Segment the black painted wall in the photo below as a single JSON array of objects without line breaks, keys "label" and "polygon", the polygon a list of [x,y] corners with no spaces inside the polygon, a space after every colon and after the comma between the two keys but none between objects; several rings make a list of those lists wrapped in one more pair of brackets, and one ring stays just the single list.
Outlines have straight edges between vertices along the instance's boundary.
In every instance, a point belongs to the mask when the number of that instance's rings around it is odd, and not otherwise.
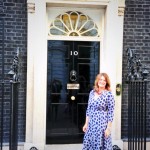
[{"label": "black painted wall", "polygon": [[[19,141],[21,142],[25,141],[25,128],[26,106],[26,88],[27,54],[27,7],[26,0],[1,0],[0,3],[0,81],[4,81],[8,82],[9,80],[7,74],[13,61],[13,58],[15,54],[17,47],[20,47],[21,53],[21,74],[20,78],[21,82],[19,89],[19,134],[18,132]],[[126,49],[130,47],[131,49],[135,50],[137,54],[141,59],[142,63],[147,65],[150,72],[150,11],[150,0],[126,0],[126,5],[124,19],[124,24],[123,57],[123,75],[122,82],[123,80],[122,91],[122,138],[127,138],[127,119],[128,115],[127,110],[128,103],[127,102],[127,86],[125,83],[125,76],[127,71],[126,62],[127,64]],[[6,126],[4,128],[4,133],[5,141],[8,142],[9,133],[8,135],[9,124],[8,120],[9,116],[10,101],[9,96],[10,89],[8,84],[6,84],[4,92],[4,105],[5,109],[4,114],[4,122]],[[150,95],[150,83],[148,86],[148,96],[147,105],[148,111],[147,115],[148,121],[147,123],[148,127],[147,137],[150,137]],[[3,27],[3,22],[4,24],[4,30]]]},{"label": "black painted wall", "polygon": [[[3,118],[4,116],[3,123],[3,130],[4,142],[8,142],[9,138],[10,108],[10,89],[9,78],[7,74],[9,71],[11,66],[16,52],[16,48],[19,47],[20,49],[21,61],[20,59],[21,64],[20,79],[21,82],[19,86],[19,95],[18,110],[19,108],[18,115],[18,120],[19,118],[18,126],[19,130],[18,133],[18,137],[20,142],[24,142],[25,140],[25,128],[26,106],[26,75],[27,67],[26,69],[27,63],[27,7],[26,0],[1,0],[0,3],[0,87],[3,80],[5,82],[4,87],[4,105]],[[2,107],[2,103],[1,89],[0,91],[0,111]],[[1,113],[0,118],[2,114],[3,113]],[[0,127],[2,127],[1,124]]]},{"label": "black painted wall", "polygon": [[[127,84],[125,84],[125,76],[127,72],[127,65],[126,67],[127,61],[127,56],[126,52],[127,48],[129,48],[133,49],[139,58],[140,58],[143,65],[147,65],[149,73],[150,71],[150,0],[126,0],[125,2],[126,8],[125,6],[124,23],[124,27],[123,46],[123,75],[122,82],[123,80],[122,95],[122,138],[127,138],[127,121],[128,113],[127,111],[128,107],[127,94],[128,89],[127,88]],[[150,83],[148,83],[147,102],[147,137],[150,137],[150,108]],[[149,75],[148,79],[150,79],[150,73]]]}]

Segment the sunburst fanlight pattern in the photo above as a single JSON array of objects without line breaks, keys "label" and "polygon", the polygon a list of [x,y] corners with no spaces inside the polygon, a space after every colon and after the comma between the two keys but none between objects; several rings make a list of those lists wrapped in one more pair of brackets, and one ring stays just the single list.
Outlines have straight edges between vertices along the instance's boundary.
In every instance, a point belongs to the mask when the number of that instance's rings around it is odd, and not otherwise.
[{"label": "sunburst fanlight pattern", "polygon": [[55,35],[70,36],[90,36],[99,37],[98,30],[98,28],[94,21],[88,16],[81,13],[82,12],[73,11],[69,11],[56,17],[54,21],[50,24],[49,35],[51,36]]}]

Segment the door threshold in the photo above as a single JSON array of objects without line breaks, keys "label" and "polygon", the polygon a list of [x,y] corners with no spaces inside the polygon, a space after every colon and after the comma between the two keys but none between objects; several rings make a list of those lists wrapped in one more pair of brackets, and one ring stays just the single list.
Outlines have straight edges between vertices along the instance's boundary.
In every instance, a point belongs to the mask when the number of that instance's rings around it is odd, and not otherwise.
[{"label": "door threshold", "polygon": [[51,144],[53,145],[45,145],[45,150],[50,150],[48,149],[53,150],[81,150],[82,148],[82,144],[53,144],[55,145]]}]

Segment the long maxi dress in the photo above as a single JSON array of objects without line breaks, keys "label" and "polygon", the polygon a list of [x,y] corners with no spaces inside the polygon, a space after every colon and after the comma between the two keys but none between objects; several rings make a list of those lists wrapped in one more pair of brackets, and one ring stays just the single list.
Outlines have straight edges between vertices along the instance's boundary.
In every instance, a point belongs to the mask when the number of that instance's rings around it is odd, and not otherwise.
[{"label": "long maxi dress", "polygon": [[83,140],[83,149],[81,150],[112,150],[112,143],[111,134],[108,138],[104,137],[104,131],[106,130],[108,121],[112,122],[113,121],[114,111],[114,106],[115,104],[114,97],[110,91],[104,91],[97,97],[95,97],[95,93],[92,89],[89,95],[88,105],[86,113],[86,116],[89,116],[89,121],[87,130],[85,133]]}]

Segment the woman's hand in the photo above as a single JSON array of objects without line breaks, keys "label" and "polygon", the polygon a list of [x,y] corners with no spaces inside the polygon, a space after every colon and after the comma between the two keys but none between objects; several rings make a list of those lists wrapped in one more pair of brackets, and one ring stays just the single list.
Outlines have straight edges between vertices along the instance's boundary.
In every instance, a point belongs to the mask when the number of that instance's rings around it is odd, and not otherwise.
[{"label": "woman's hand", "polygon": [[110,128],[106,128],[105,133],[104,134],[107,139],[111,133],[111,129]]},{"label": "woman's hand", "polygon": [[87,130],[87,126],[89,125],[85,124],[84,124],[83,128],[83,132],[86,132]]}]

